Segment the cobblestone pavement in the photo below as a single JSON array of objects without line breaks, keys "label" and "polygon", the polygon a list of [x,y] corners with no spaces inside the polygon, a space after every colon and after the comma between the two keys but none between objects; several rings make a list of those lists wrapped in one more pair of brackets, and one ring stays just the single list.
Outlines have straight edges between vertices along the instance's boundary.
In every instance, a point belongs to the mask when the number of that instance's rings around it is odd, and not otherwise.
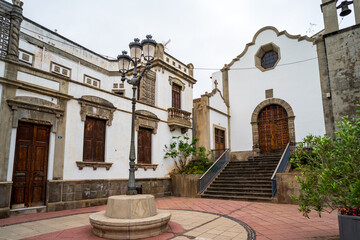
[{"label": "cobblestone pavement", "polygon": [[[324,213],[320,219],[316,213],[310,214],[310,219],[305,218],[297,210],[297,205],[251,202],[193,198],[166,197],[156,199],[157,207],[161,209],[168,209],[172,212],[172,216],[168,232],[150,239],[154,240],[169,239],[193,239],[202,240],[217,239],[221,240],[234,239],[252,239],[261,240],[267,239],[278,240],[285,239],[289,240],[312,239],[338,239],[337,213],[328,214]],[[106,206],[94,207],[19,216],[0,220],[0,239],[101,239],[92,235],[88,217],[91,213],[104,210]]]}]

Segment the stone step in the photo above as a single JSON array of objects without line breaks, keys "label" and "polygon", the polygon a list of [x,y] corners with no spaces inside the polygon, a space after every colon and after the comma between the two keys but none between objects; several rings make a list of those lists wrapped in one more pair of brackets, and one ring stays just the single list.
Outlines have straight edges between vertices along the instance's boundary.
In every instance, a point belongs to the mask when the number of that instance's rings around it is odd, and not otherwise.
[{"label": "stone step", "polygon": [[233,180],[236,181],[240,181],[253,180],[258,181],[256,180],[261,180],[265,181],[268,180],[270,181],[271,176],[259,177],[246,177],[240,176],[242,177],[228,176],[223,176],[221,175],[215,179],[215,181],[220,180],[227,180],[233,182]]},{"label": "stone step", "polygon": [[267,197],[271,197],[272,195],[271,191],[269,192],[253,192],[241,191],[243,192],[237,191],[231,191],[219,190],[215,190],[207,189],[206,193],[204,194],[217,195],[226,195],[243,196]]},{"label": "stone step", "polygon": [[216,195],[208,194],[205,194],[201,195],[201,198],[206,198],[223,199],[230,200],[247,201],[255,201],[266,202],[270,202],[271,200],[271,198],[264,197],[250,196],[243,196],[225,195]]},{"label": "stone step", "polygon": [[246,180],[238,180],[236,179],[232,181],[230,181],[227,179],[216,179],[213,183],[213,184],[216,183],[223,184],[221,183],[228,184],[243,184],[241,183],[248,184],[271,184],[271,180],[270,178],[265,180],[258,179],[252,180],[254,179]]},{"label": "stone step", "polygon": [[227,183],[215,183],[215,182],[211,184],[210,187],[216,187],[233,188],[237,188],[241,187],[248,188],[265,188],[270,187],[271,189],[271,182],[265,183],[258,182],[250,183],[241,183],[237,184]]},{"label": "stone step", "polygon": [[230,187],[216,186],[211,186],[207,189],[207,193],[209,193],[212,191],[218,191],[235,192],[239,193],[248,192],[253,193],[257,192],[264,193],[272,193],[272,189],[270,185],[270,187],[235,187],[237,188]]}]

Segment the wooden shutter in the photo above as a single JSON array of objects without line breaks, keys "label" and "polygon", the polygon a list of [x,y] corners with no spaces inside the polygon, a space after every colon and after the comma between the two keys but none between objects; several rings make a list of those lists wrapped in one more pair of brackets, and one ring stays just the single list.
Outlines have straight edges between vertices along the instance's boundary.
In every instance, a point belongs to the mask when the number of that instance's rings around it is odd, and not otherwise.
[{"label": "wooden shutter", "polygon": [[106,121],[104,120],[88,117],[87,117],[85,122],[84,137],[83,157],[83,161],[104,162],[105,146],[105,139]]},{"label": "wooden shutter", "polygon": [[137,162],[140,163],[147,164],[151,164],[151,149],[152,131],[151,129],[143,128],[140,127],[138,133],[138,151]]},{"label": "wooden shutter", "polygon": [[173,84],[172,87],[172,107],[175,108],[181,109],[181,87],[175,84]]}]

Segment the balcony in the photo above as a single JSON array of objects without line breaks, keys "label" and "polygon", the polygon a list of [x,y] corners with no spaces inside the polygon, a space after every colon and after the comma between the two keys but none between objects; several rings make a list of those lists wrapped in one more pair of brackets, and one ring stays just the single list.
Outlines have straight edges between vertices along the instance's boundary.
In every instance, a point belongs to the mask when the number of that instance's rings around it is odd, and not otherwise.
[{"label": "balcony", "polygon": [[191,113],[180,109],[174,108],[169,108],[168,111],[168,124],[170,128],[171,131],[173,131],[177,128],[181,128],[182,133],[186,133],[188,129],[192,127],[190,119]]}]

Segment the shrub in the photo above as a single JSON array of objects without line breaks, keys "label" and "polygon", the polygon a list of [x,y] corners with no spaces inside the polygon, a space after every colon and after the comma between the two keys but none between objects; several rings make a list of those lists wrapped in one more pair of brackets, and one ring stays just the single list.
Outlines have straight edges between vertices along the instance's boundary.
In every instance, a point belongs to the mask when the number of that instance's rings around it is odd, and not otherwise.
[{"label": "shrub", "polygon": [[[184,137],[181,140],[181,135],[177,137],[173,137],[173,142],[169,146],[165,145],[165,159],[170,157],[174,160],[175,164],[175,172],[182,174],[201,174],[205,172],[212,164],[208,157],[212,155],[211,151],[206,151],[205,147],[200,147],[198,152],[195,145],[198,140],[199,139],[195,138],[191,141],[188,137]],[[194,156],[198,159],[191,161]]]},{"label": "shrub", "polygon": [[360,118],[349,120],[349,117],[344,117],[341,122],[337,123],[340,130],[335,133],[336,138],[332,139],[326,136],[322,137],[310,135],[304,139],[304,142],[312,147],[312,152],[300,145],[297,148],[297,153],[293,155],[292,163],[303,173],[297,179],[301,186],[299,197],[291,197],[295,200],[299,202],[299,209],[305,217],[309,217],[309,213],[313,210],[317,211],[320,217],[323,211],[331,212],[336,209],[342,213],[342,214],[360,216]]}]

